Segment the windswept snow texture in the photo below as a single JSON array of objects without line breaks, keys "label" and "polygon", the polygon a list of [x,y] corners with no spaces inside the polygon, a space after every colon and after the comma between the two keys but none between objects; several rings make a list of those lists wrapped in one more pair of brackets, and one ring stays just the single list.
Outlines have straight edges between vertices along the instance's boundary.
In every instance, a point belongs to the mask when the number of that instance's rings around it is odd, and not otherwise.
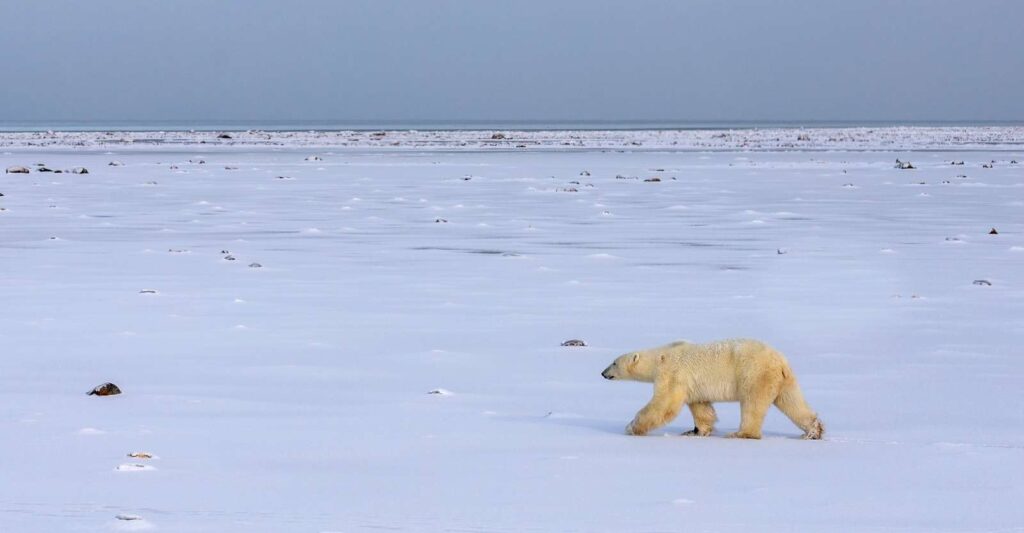
[{"label": "windswept snow texture", "polygon": [[[927,145],[927,131],[903,133],[917,151],[667,151],[348,149],[198,145],[73,148],[8,147],[0,166],[30,166],[31,174],[0,174],[0,520],[3,533],[154,530],[171,532],[536,531],[1020,531],[1024,526],[1024,168],[1022,149]],[[604,381],[599,372],[620,353],[681,338],[699,341],[738,336],[761,338],[786,353],[810,402],[827,426],[825,441],[809,441],[773,407],[761,441],[723,439],[739,425],[737,404],[718,404],[720,421],[712,438],[682,437],[693,426],[688,412],[648,437],[627,437],[622,430],[651,394],[651,385]],[[85,393],[108,380],[121,387],[122,395],[98,398]],[[53,170],[87,167],[89,174],[38,172],[39,162]],[[913,162],[914,170],[894,169],[895,159]],[[587,347],[561,347],[568,338],[584,340]],[[156,458],[128,457],[142,449]]]}]

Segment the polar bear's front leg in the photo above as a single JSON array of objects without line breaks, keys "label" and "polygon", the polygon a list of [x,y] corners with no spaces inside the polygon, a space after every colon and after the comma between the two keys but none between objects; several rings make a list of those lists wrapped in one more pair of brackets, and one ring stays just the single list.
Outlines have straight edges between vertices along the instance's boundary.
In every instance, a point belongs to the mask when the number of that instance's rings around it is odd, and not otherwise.
[{"label": "polar bear's front leg", "polygon": [[666,379],[655,380],[654,395],[650,402],[641,409],[626,428],[626,434],[639,436],[644,435],[651,430],[666,424],[677,416],[685,400],[683,390],[670,380]]},{"label": "polar bear's front leg", "polygon": [[717,420],[716,413],[711,402],[700,402],[696,403],[689,403],[688,405],[694,420],[695,425],[694,429],[683,433],[684,436],[709,436],[713,432],[714,424]]}]

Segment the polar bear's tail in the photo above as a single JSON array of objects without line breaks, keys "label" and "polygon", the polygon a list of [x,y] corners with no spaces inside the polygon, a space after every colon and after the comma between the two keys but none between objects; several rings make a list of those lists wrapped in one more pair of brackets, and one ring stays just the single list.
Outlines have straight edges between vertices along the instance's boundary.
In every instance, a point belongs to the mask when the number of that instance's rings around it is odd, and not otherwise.
[{"label": "polar bear's tail", "polygon": [[795,379],[790,372],[784,371],[784,383],[774,403],[794,424],[804,431],[803,439],[821,439],[824,433],[824,427],[817,415],[807,404]]}]

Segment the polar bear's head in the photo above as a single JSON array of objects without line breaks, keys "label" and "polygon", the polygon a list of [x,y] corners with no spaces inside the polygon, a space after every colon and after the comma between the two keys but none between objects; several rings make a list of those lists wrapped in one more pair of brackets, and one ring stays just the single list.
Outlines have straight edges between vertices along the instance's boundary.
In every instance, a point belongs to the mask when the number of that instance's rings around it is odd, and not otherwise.
[{"label": "polar bear's head", "polygon": [[658,356],[645,351],[627,353],[616,358],[601,374],[605,378],[611,380],[619,380],[652,381]]}]

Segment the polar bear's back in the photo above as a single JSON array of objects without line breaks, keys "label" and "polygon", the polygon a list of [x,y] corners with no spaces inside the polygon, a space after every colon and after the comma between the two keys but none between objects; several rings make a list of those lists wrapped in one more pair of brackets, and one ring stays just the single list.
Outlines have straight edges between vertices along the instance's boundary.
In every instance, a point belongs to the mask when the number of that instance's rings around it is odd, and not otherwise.
[{"label": "polar bear's back", "polygon": [[766,374],[787,376],[789,372],[788,363],[782,354],[760,341],[752,339],[729,339],[714,342],[697,344],[685,342],[672,343],[662,348],[670,357],[674,369],[689,385],[692,397],[713,401],[736,401],[742,390],[750,386],[751,382]]}]

